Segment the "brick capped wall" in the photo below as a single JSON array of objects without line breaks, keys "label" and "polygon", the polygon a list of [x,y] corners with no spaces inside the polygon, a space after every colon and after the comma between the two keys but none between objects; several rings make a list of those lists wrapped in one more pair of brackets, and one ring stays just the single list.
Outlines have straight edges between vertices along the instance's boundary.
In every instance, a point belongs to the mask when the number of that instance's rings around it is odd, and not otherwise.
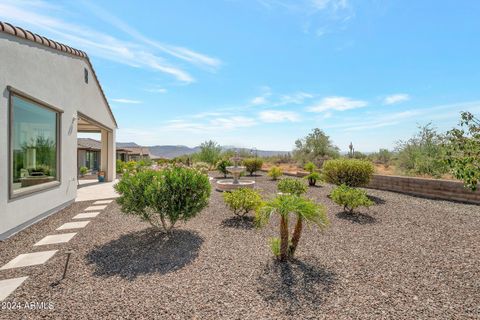
[{"label": "brick capped wall", "polygon": [[434,179],[429,179],[412,177],[377,175],[373,175],[368,188],[384,190],[398,192],[420,196],[437,199],[452,200],[478,204],[480,204],[480,190],[473,192],[464,188],[462,182],[457,181]]}]

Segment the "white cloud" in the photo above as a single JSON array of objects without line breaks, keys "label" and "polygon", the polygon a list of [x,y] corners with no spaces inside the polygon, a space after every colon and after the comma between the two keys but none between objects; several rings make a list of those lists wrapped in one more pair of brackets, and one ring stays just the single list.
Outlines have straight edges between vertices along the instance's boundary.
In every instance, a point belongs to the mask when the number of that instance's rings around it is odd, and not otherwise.
[{"label": "white cloud", "polygon": [[217,133],[222,131],[222,130],[226,131],[233,130],[239,128],[250,127],[256,125],[257,123],[254,119],[242,116],[232,116],[230,117],[217,117],[209,120],[205,122],[198,122],[188,121],[181,119],[172,120],[168,121],[166,126],[162,127],[166,131],[180,131],[196,133],[209,132],[213,132]]},{"label": "white cloud", "polygon": [[267,110],[259,113],[259,116],[262,121],[271,123],[278,122],[283,122],[287,121],[292,122],[297,122],[300,120],[300,116],[297,113],[289,111]]},{"label": "white cloud", "polygon": [[130,104],[138,104],[142,103],[142,102],[138,100],[134,100],[122,98],[117,98],[113,99],[110,99],[110,101],[117,102],[117,103]]},{"label": "white cloud", "polygon": [[145,89],[145,91],[153,93],[166,93],[169,91],[165,88],[157,87],[159,88],[149,88]]},{"label": "white cloud", "polygon": [[[196,65],[217,68],[220,64],[219,59],[212,58],[183,47],[159,43],[147,38],[143,39],[141,34],[125,25],[121,28],[121,21],[117,26],[138,42],[127,41],[82,25],[71,23],[56,17],[63,15],[58,13],[64,8],[40,0],[36,1],[13,1],[5,0],[0,3],[0,18],[31,30],[76,48],[84,50],[87,54],[133,67],[153,70],[173,76],[179,81],[187,84],[196,81],[189,73],[181,68],[173,65],[157,53],[167,54],[172,57],[186,61]],[[58,14],[53,15],[54,11]]]},{"label": "white cloud", "polygon": [[134,38],[135,39],[182,60],[201,66],[206,66],[214,69],[219,67],[221,64],[220,60],[192,50],[184,47],[165,44],[147,37],[121,20],[100,7],[90,2],[82,2],[82,4],[89,8],[93,14]]},{"label": "white cloud", "polygon": [[407,94],[395,94],[387,96],[383,99],[383,103],[387,105],[390,105],[399,103],[404,102],[410,100],[410,96]]},{"label": "white cloud", "polygon": [[331,97],[327,97],[323,99],[318,103],[307,108],[307,111],[314,112],[323,112],[331,110],[338,111],[342,111],[359,108],[365,107],[369,104],[365,101],[361,100],[354,100],[350,98],[346,97],[333,96]]},{"label": "white cloud", "polygon": [[267,101],[266,97],[262,96],[258,96],[254,98],[253,98],[250,103],[253,105],[263,105],[267,103]]}]

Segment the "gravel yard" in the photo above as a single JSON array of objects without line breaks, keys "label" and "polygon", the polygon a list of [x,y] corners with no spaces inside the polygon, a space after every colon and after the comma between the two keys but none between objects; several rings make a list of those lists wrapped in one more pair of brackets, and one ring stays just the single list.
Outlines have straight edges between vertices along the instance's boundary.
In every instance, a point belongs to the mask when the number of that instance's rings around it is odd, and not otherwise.
[{"label": "gravel yard", "polygon": [[[417,198],[405,195],[375,190],[367,190],[377,204],[352,219],[328,198],[331,186],[309,188],[308,196],[327,205],[331,226],[322,233],[313,228],[305,228],[297,253],[297,260],[289,264],[280,264],[274,261],[268,245],[268,238],[277,235],[277,221],[273,220],[266,229],[254,230],[251,220],[237,220],[225,207],[220,193],[213,190],[209,206],[198,216],[185,224],[179,222],[173,237],[152,233],[148,224],[121,213],[117,204],[112,203],[73,238],[68,244],[33,247],[36,242],[91,204],[87,202],[76,203],[0,244],[0,262],[2,266],[20,253],[58,249],[58,253],[44,265],[0,271],[0,279],[24,276],[31,276],[5,301],[44,301],[53,303],[54,310],[0,310],[0,319],[26,318],[113,319],[322,319],[381,318],[404,319],[425,319],[480,318],[480,206]],[[265,177],[256,177],[258,187],[265,196],[271,197],[276,192],[276,184]],[[66,279],[57,286],[49,286],[62,275],[66,249],[74,250]]]}]

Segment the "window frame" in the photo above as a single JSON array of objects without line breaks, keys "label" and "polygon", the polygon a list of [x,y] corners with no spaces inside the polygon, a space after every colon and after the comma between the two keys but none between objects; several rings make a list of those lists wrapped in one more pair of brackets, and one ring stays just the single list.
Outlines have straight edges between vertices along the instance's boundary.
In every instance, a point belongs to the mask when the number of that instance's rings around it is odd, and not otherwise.
[{"label": "window frame", "polygon": [[[62,143],[61,134],[63,110],[53,106],[21,91],[13,88],[10,86],[6,86],[9,93],[8,102],[8,172],[8,180],[9,200],[13,200],[57,188],[61,185],[61,166]],[[56,176],[54,181],[49,182],[27,187],[23,190],[19,189],[15,190],[13,188],[13,176],[14,172],[13,163],[13,140],[14,136],[13,132],[14,110],[14,106],[13,99],[15,96],[34,104],[36,106],[55,113],[56,117]]]}]

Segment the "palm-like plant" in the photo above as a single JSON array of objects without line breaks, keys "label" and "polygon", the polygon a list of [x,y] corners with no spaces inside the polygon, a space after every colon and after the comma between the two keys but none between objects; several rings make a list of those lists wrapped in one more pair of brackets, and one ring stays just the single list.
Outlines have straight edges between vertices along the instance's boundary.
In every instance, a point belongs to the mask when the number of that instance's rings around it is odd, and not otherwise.
[{"label": "palm-like plant", "polygon": [[[266,225],[272,216],[276,214],[280,216],[280,247],[278,252],[272,247],[274,254],[278,255],[279,261],[286,261],[293,258],[299,242],[303,228],[303,221],[309,222],[317,226],[322,229],[328,226],[329,222],[326,212],[326,208],[322,205],[314,203],[312,200],[302,197],[294,195],[280,195],[270,201],[265,203],[257,210],[256,217],[257,226],[262,226]],[[296,215],[297,219],[291,238],[289,235],[289,219],[291,214]],[[277,241],[273,241],[272,244],[278,243]]]}]

